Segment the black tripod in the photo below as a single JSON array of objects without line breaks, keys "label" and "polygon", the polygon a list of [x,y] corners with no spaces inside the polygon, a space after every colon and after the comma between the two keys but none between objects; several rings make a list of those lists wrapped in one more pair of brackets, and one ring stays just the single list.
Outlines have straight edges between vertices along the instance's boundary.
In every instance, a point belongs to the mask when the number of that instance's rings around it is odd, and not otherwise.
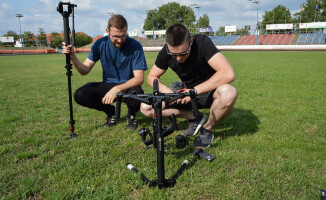
[{"label": "black tripod", "polygon": [[[145,134],[145,138],[147,133],[151,135],[150,139],[145,141],[144,137],[142,137],[143,141],[147,145],[153,144],[156,149],[157,153],[157,180],[150,181],[143,173],[140,174],[144,182],[150,184],[148,185],[152,187],[157,186],[160,188],[172,187],[176,184],[176,179],[180,176],[186,167],[189,163],[189,161],[185,160],[175,175],[170,179],[165,179],[164,154],[164,138],[174,132],[176,128],[176,122],[174,114],[170,118],[172,126],[166,129],[162,129],[162,102],[164,101],[166,106],[172,102],[178,99],[182,98],[186,96],[190,96],[192,100],[194,114],[197,115],[198,112],[197,105],[194,105],[196,100],[196,90],[192,90],[188,93],[159,93],[158,82],[157,78],[154,81],[153,94],[147,94],[129,95],[127,94],[123,95],[122,93],[117,94],[116,105],[116,119],[120,118],[121,100],[129,98],[151,105],[154,109],[153,124],[153,129],[154,135],[150,134],[149,129],[145,130],[144,128],[139,131],[140,134]],[[134,167],[134,166],[127,162],[127,167],[136,173],[140,172]]]},{"label": "black tripod", "polygon": [[[72,12],[73,31],[72,29],[72,43],[73,47],[75,45],[75,41],[74,18],[74,7],[78,6],[69,2],[67,3],[63,2],[59,2],[57,9],[57,11],[61,14],[63,18],[64,30],[64,38],[66,45],[70,45],[70,36],[69,29],[70,31],[69,24],[69,17]],[[73,117],[72,93],[71,84],[71,79],[72,73],[71,68],[72,70],[72,65],[70,59],[70,55],[66,55],[66,65],[65,67],[67,71],[66,73],[68,80],[68,89],[69,101],[70,121],[70,132],[71,130],[70,138],[77,139],[77,135],[74,131],[74,127],[75,121]],[[64,11],[63,6],[66,5],[67,7],[67,11]]]}]

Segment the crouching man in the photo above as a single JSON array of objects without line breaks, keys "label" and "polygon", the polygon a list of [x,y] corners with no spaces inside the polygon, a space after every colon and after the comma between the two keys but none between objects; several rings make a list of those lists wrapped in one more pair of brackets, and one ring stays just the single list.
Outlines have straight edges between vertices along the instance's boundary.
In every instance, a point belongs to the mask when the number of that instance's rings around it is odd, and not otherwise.
[{"label": "crouching man", "polygon": [[[184,26],[180,24],[174,24],[169,27],[166,32],[166,43],[159,53],[154,64],[149,73],[147,78],[147,82],[152,88],[154,78],[159,80],[159,89],[161,93],[174,93],[171,89],[163,83],[159,79],[167,70],[170,67],[178,76],[185,85],[183,92],[188,92],[192,89],[196,90],[198,95],[197,104],[198,109],[209,108],[210,112],[208,119],[206,115],[201,113],[195,118],[191,109],[191,100],[189,96],[183,98],[178,100],[171,105],[163,105],[162,117],[167,117],[174,113],[178,117],[188,120],[189,126],[182,134],[186,136],[191,136],[201,132],[195,142],[195,146],[208,147],[212,142],[214,138],[213,129],[224,117],[231,113],[237,97],[237,89],[229,83],[235,81],[235,74],[233,69],[227,60],[207,36],[201,35],[195,35],[191,37],[188,29]],[[148,117],[152,117],[154,112],[153,108],[149,105],[141,103],[141,112]]]}]

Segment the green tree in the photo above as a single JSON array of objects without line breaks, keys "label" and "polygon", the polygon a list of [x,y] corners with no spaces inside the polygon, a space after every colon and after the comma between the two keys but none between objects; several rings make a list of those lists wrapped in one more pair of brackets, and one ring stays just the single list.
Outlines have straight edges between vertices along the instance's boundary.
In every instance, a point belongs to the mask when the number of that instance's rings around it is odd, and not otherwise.
[{"label": "green tree", "polygon": [[325,18],[324,19],[326,18],[326,0],[322,0],[320,3],[320,9],[322,9],[321,15]]},{"label": "green tree", "polygon": [[243,28],[242,29],[238,29],[236,33],[238,35],[249,35],[249,31],[247,29]]},{"label": "green tree", "polygon": [[[301,4],[300,7],[301,7],[301,11],[298,12],[293,15],[296,17],[296,22],[307,23],[311,22],[326,21],[326,0],[306,0],[306,3]],[[317,7],[318,5],[319,9],[317,9]]]},{"label": "green tree", "polygon": [[82,32],[78,32],[76,33],[75,34],[75,43],[76,41],[75,46],[77,47],[81,47],[89,44],[92,43],[92,37],[91,37],[86,34]]},{"label": "green tree", "polygon": [[23,44],[24,42],[24,46],[29,47],[34,46],[36,44],[36,40],[35,36],[32,32],[28,31],[24,31],[23,37],[24,39]]},{"label": "green tree", "polygon": [[219,36],[223,36],[228,34],[225,32],[225,26],[221,26],[221,28],[220,26],[218,31],[216,31],[216,35]]},{"label": "green tree", "polygon": [[207,14],[203,14],[202,18],[201,16],[199,22],[201,23],[199,24],[201,28],[211,27],[210,26],[209,24],[210,22],[209,18]]},{"label": "green tree", "polygon": [[41,46],[46,46],[47,44],[47,39],[46,35],[44,31],[44,28],[39,28],[39,34],[37,35],[38,45]]},{"label": "green tree", "polygon": [[[204,16],[200,17],[199,22],[200,22],[199,27],[202,28],[208,28],[210,27],[209,22],[210,22],[209,18],[207,14],[203,14],[203,15]],[[214,33],[209,33],[205,32],[207,33],[202,33],[200,34],[214,35]],[[197,28],[196,30],[198,31],[198,22],[196,26]]]},{"label": "green tree", "polygon": [[266,25],[267,24],[278,24],[289,23],[293,22],[290,11],[284,6],[282,5],[277,5],[273,10],[269,11],[265,11],[265,15],[264,13],[262,24]]},{"label": "green tree", "polygon": [[154,29],[157,30],[163,30],[165,29],[169,26],[175,23],[180,23],[188,27],[188,28],[192,28],[195,27],[195,16],[194,12],[191,7],[187,6],[182,6],[178,3],[174,2],[170,2],[170,3],[165,4],[160,7],[159,8],[154,10],[150,10],[147,12],[147,16],[144,22],[143,30],[152,30],[153,28],[153,17],[154,19]]},{"label": "green tree", "polygon": [[19,38],[16,32],[11,30],[10,30],[5,34],[2,36],[7,37],[14,37],[14,41],[15,41]]},{"label": "green tree", "polygon": [[63,37],[60,35],[64,35],[56,32],[52,32],[51,35],[52,40],[51,41],[50,46],[53,48],[58,48],[62,46],[62,42],[64,41]]},{"label": "green tree", "polygon": [[217,32],[216,30],[216,35],[219,36],[235,35],[249,35],[249,31],[248,30],[244,28],[240,29],[236,29],[238,30],[235,32],[230,32],[232,33],[225,32],[225,26],[221,26]]},{"label": "green tree", "polygon": [[[291,17],[291,14],[289,10],[289,9],[282,5],[277,5],[273,10],[269,11],[265,11],[265,14],[263,15],[263,19],[261,23],[259,23],[259,27],[264,27],[268,24],[279,24],[292,23],[296,21]],[[259,32],[264,33],[268,33],[273,31],[262,30]],[[278,32],[285,32],[288,30],[278,30]]]}]

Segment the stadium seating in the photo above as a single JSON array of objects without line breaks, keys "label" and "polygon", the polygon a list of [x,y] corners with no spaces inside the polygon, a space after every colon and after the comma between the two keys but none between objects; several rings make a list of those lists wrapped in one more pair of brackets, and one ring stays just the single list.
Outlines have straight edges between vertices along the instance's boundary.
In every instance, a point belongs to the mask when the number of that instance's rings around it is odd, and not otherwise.
[{"label": "stadium seating", "polygon": [[234,35],[230,36],[208,36],[212,41],[214,44],[215,45],[231,45],[241,36],[237,35]]},{"label": "stadium seating", "polygon": [[[294,34],[264,34],[258,36],[258,40],[257,41],[259,45],[286,45],[290,44],[293,38],[294,38]],[[256,44],[256,35],[246,35],[244,36],[238,40],[236,44],[239,45],[252,45]]]},{"label": "stadium seating", "polygon": [[301,33],[297,41],[297,44],[325,44],[326,42],[326,34],[324,33]]},{"label": "stadium seating", "polygon": [[[263,34],[258,36],[258,45],[279,45],[300,44],[326,44],[326,33],[302,33],[295,37],[295,34]],[[208,36],[212,41],[216,45],[256,45],[256,35],[246,35],[242,36],[238,35],[234,35],[230,36]],[[145,47],[153,47],[153,40],[144,38],[135,38]],[[161,38],[155,39],[155,47],[161,47],[165,45],[165,39]]]}]

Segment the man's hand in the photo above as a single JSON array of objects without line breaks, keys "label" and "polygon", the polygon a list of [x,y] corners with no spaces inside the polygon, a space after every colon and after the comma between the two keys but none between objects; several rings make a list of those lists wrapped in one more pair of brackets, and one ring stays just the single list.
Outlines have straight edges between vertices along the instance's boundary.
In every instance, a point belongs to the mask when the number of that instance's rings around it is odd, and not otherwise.
[{"label": "man's hand", "polygon": [[72,45],[68,45],[68,47],[65,42],[62,42],[62,46],[63,44],[62,48],[63,48],[62,52],[63,54],[67,54],[74,55],[74,49]]},{"label": "man's hand", "polygon": [[[186,104],[190,102],[191,102],[191,100],[190,96],[187,96],[181,99],[178,99],[174,102],[171,103],[174,104],[176,103],[177,104]],[[183,92],[181,93],[190,93],[188,92],[192,89],[185,89],[181,91]]]},{"label": "man's hand", "polygon": [[106,94],[102,99],[102,103],[105,104],[112,104],[114,101],[118,92],[121,92],[118,87],[113,87],[110,91],[106,93]]}]

